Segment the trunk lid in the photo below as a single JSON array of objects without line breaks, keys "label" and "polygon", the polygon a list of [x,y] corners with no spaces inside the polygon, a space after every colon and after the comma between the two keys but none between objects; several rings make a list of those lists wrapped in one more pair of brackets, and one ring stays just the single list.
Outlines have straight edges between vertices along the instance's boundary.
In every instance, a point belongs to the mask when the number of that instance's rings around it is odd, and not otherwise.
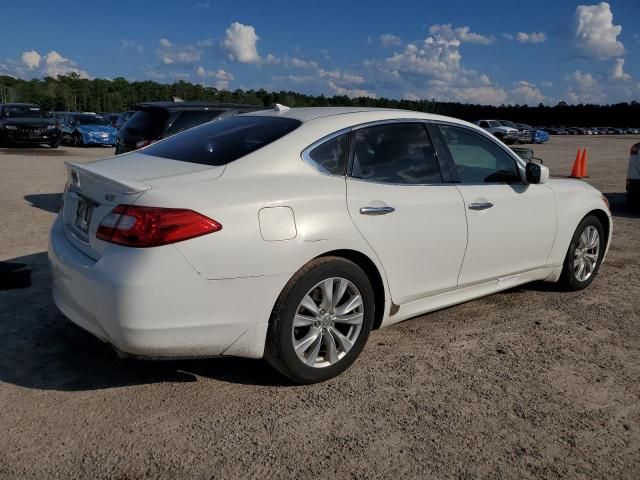
[{"label": "trunk lid", "polygon": [[131,153],[84,164],[66,162],[67,181],[63,195],[63,204],[62,215],[67,237],[83,253],[96,260],[100,258],[103,250],[109,245],[95,237],[100,221],[118,204],[133,204],[147,191],[151,189],[216,179],[223,173],[225,168],[184,162],[136,153]]}]

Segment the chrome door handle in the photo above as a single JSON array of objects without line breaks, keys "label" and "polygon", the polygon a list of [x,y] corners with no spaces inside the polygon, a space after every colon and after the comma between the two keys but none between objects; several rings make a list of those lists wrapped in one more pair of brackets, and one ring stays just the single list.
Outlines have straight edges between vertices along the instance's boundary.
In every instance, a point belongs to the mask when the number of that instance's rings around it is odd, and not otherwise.
[{"label": "chrome door handle", "polygon": [[388,206],[382,207],[363,207],[359,209],[360,214],[365,215],[375,215],[373,216],[389,214],[396,210],[392,207]]},{"label": "chrome door handle", "polygon": [[478,203],[470,203],[468,207],[471,210],[485,210],[493,207],[493,204],[489,202],[482,202]]}]

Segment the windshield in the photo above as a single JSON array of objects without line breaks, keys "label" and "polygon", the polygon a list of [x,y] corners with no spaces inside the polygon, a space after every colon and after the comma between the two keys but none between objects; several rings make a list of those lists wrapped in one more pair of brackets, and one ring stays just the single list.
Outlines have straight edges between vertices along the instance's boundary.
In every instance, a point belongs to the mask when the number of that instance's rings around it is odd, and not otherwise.
[{"label": "windshield", "polygon": [[505,120],[502,120],[500,121],[502,125],[516,129],[518,129],[518,127],[513,122]]},{"label": "windshield", "polygon": [[499,127],[502,125],[499,122],[494,120],[487,121],[489,122],[490,127]]},{"label": "windshield", "polygon": [[110,125],[107,121],[100,117],[92,115],[78,115],[73,117],[77,124],[82,125]]},{"label": "windshield", "polygon": [[302,122],[293,119],[264,116],[237,116],[226,118],[190,129],[144,149],[139,153],[187,162],[216,166],[224,165],[253,152],[286,135],[298,127]]},{"label": "windshield", "polygon": [[43,110],[39,107],[35,106],[5,106],[3,109],[3,117],[8,118],[46,118],[47,116]]}]

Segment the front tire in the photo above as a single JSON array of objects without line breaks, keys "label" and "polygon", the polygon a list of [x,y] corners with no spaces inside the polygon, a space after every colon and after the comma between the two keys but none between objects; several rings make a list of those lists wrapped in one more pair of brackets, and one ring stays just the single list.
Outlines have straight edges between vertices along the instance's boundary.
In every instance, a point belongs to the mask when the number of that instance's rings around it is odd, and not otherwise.
[{"label": "front tire", "polygon": [[598,272],[606,247],[606,239],[601,221],[595,215],[589,215],[583,219],[575,231],[566,255],[559,283],[565,290],[574,291],[582,290],[591,284]]},{"label": "front tire", "polygon": [[73,136],[73,146],[76,147],[81,148],[85,147],[85,143],[84,142],[81,134],[77,133],[76,132]]},{"label": "front tire", "polygon": [[278,299],[271,315],[264,358],[278,371],[295,382],[305,384],[321,382],[337,376],[350,367],[363,349],[373,325],[375,304],[373,288],[365,272],[353,262],[337,257],[322,257],[312,261],[295,274],[285,287]]}]

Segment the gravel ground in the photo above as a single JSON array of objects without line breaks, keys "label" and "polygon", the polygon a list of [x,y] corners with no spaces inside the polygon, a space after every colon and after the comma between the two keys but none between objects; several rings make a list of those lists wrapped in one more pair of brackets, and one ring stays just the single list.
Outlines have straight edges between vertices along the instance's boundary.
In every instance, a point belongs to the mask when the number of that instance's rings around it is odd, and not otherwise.
[{"label": "gravel ground", "polygon": [[608,194],[615,215],[614,238],[608,258],[591,288],[578,293],[557,293],[547,285],[533,284],[420,317],[372,334],[360,359],[345,375],[324,384],[300,387],[288,385],[263,362],[229,358],[197,361],[149,362],[119,360],[111,349],[60,316],[49,297],[50,276],[46,261],[47,231],[57,210],[64,179],[63,161],[106,157],[112,150],[71,148],[0,150],[0,259],[27,262],[34,273],[32,288],[0,292],[0,478],[222,478],[226,477],[445,478],[607,478],[640,479],[640,274],[640,215],[624,208],[624,188],[629,148],[639,137],[571,137],[558,138],[534,149],[556,175],[568,175],[578,145],[588,147],[590,182]]}]

